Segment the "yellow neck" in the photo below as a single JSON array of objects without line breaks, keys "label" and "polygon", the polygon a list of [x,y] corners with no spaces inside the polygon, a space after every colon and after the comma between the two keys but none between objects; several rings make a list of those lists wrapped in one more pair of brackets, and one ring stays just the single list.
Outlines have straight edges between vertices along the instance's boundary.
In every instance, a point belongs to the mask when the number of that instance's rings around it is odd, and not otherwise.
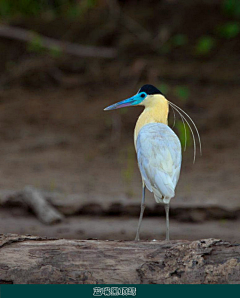
[{"label": "yellow neck", "polygon": [[139,117],[135,127],[134,136],[134,143],[136,144],[137,137],[141,128],[145,125],[149,123],[163,123],[167,125],[168,123],[169,104],[165,97],[161,95],[151,95],[153,96],[148,96],[142,103],[145,107],[144,111],[143,111]]}]

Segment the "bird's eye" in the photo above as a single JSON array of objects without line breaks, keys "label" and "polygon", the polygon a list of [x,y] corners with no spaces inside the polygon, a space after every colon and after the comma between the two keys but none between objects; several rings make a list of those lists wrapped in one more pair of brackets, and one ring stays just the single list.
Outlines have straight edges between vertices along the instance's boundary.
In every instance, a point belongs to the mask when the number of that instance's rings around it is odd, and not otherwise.
[{"label": "bird's eye", "polygon": [[145,96],[144,92],[143,94],[142,92],[141,97],[144,98]]}]

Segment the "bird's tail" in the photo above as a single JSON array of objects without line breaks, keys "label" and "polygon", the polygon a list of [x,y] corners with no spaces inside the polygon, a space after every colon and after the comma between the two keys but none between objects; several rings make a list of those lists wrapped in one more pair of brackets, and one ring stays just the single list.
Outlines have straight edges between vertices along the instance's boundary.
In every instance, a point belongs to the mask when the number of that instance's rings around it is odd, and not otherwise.
[{"label": "bird's tail", "polygon": [[160,197],[155,194],[154,193],[154,197],[157,203],[168,204],[170,203],[171,197]]}]

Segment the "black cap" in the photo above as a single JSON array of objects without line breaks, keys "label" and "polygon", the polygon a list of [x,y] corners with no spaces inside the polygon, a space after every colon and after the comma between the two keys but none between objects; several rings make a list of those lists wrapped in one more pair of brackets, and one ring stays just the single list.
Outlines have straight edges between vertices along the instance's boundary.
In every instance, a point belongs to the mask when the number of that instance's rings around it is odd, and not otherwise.
[{"label": "black cap", "polygon": [[164,95],[163,94],[159,89],[158,89],[152,85],[148,84],[145,84],[147,85],[143,85],[139,90],[138,93],[144,92],[149,95],[158,94]]}]

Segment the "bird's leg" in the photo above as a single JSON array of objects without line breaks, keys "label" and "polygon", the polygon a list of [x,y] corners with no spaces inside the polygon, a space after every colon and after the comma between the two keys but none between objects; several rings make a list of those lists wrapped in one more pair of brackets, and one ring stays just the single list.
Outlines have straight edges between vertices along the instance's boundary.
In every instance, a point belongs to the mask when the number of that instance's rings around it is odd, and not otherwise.
[{"label": "bird's leg", "polygon": [[164,207],[165,207],[166,219],[166,241],[167,241],[171,240],[169,238],[169,204],[165,204]]},{"label": "bird's leg", "polygon": [[140,239],[139,235],[142,221],[143,215],[145,208],[145,186],[143,182],[142,191],[142,195],[141,210],[138,224],[137,233],[135,239],[135,241],[139,241]]}]

